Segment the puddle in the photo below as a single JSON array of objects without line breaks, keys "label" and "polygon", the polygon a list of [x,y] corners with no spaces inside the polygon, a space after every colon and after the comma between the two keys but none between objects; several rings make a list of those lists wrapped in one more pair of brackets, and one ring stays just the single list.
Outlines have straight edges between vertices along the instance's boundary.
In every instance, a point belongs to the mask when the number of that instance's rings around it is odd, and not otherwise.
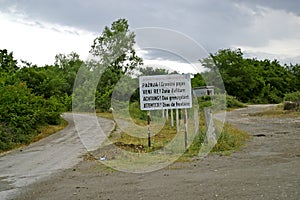
[{"label": "puddle", "polygon": [[266,137],[266,135],[264,134],[257,134],[253,135],[253,137]]},{"label": "puddle", "polygon": [[275,134],[285,134],[283,135],[290,133],[287,131],[277,131],[279,132],[275,132]]}]

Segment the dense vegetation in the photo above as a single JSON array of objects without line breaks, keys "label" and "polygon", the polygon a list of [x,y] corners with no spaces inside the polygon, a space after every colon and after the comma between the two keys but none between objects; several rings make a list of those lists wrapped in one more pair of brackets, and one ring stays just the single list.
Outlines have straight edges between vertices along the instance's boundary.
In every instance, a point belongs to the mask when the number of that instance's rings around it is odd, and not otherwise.
[{"label": "dense vegetation", "polygon": [[[0,151],[5,151],[20,145],[29,143],[34,137],[38,135],[42,126],[50,124],[51,125],[56,125],[62,122],[60,115],[63,111],[70,109],[71,101],[70,95],[72,94],[72,84],[76,75],[76,70],[71,68],[76,65],[73,59],[65,58],[64,59],[69,61],[67,65],[70,65],[67,73],[63,66],[56,65],[50,66],[38,67],[22,61],[23,66],[19,67],[17,66],[17,62],[14,58],[12,52],[9,53],[6,49],[0,51],[0,123]],[[73,78],[71,77],[73,71]],[[70,54],[73,56],[76,54]],[[57,57],[57,63],[59,60]]]},{"label": "dense vegetation", "polygon": [[[279,103],[283,101],[285,94],[300,91],[300,64],[292,65],[286,65],[282,66],[277,60],[271,61],[267,59],[263,60],[258,60],[254,58],[244,58],[241,49],[231,50],[233,49],[223,49],[211,55],[207,58],[200,60],[203,66],[209,70],[204,73],[205,77],[210,77],[209,74],[211,71],[218,70],[222,77],[227,94],[235,97],[239,100],[245,103]],[[204,83],[199,75],[195,77],[200,85]],[[214,80],[210,80],[209,82],[214,82]]]},{"label": "dense vegetation", "polygon": [[[96,59],[96,64],[91,65],[89,60],[85,62],[79,58],[79,55],[73,52],[68,55],[58,54],[53,65],[37,66],[25,61],[18,63],[11,52],[5,49],[0,49],[0,151],[5,151],[22,144],[27,144],[38,134],[41,127],[48,124],[59,124],[61,120],[60,113],[72,110],[72,98],[79,94],[83,94],[82,97],[95,96],[87,101],[94,100],[95,104],[85,101],[83,105],[90,109],[96,109],[100,111],[107,111],[111,105],[111,98],[114,88],[120,79],[129,81],[124,82],[129,89],[138,83],[137,75],[152,75],[174,73],[178,72],[169,72],[163,69],[139,68],[142,63],[142,59],[138,57],[134,49],[135,39],[135,34],[129,30],[128,21],[121,19],[116,21],[109,27],[105,27],[103,33],[95,39],[90,52]],[[227,93],[231,95],[228,99],[227,106],[243,106],[237,100],[247,103],[278,103],[286,99],[298,98],[300,89],[300,65],[280,65],[279,61],[262,60],[244,58],[241,50],[223,49],[200,61],[207,70],[201,74],[196,74],[192,80],[192,87],[206,86],[203,76],[209,77],[210,72],[218,69],[223,79]],[[98,87],[91,94],[80,93],[84,87],[89,87],[89,79],[96,70],[101,71],[101,77],[98,81]],[[77,73],[80,68],[86,74],[79,84],[83,86],[72,92]],[[138,88],[129,99],[136,105],[139,101]],[[120,90],[121,96],[125,96],[132,91]]]}]

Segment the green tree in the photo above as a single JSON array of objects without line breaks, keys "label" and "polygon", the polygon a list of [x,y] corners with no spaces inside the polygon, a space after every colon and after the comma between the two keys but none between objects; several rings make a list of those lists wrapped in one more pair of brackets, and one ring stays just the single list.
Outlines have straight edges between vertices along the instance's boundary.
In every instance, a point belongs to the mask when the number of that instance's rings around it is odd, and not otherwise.
[{"label": "green tree", "polygon": [[17,65],[17,60],[15,60],[13,56],[13,52],[8,53],[8,50],[4,49],[0,50],[0,84],[5,85],[9,84],[13,84],[18,81],[15,76],[15,72],[19,70],[18,66]]},{"label": "green tree", "polygon": [[111,27],[105,27],[101,35],[95,39],[93,44],[90,53],[97,58],[98,62],[106,67],[108,67],[114,72],[118,74],[124,74],[134,69],[139,65],[142,64],[142,59],[136,55],[134,48],[135,40],[135,34],[129,30],[128,20],[124,19],[120,19],[112,23]]},{"label": "green tree", "polygon": [[18,69],[17,64],[17,59],[16,61],[13,57],[13,53],[12,52],[8,53],[9,52],[5,49],[0,50],[0,69],[2,72],[11,73],[15,72]]},{"label": "green tree", "polygon": [[[247,59],[243,58],[243,52],[239,49],[234,50],[228,49],[222,49],[206,58],[201,60],[202,65],[210,70],[204,74],[206,78],[217,79],[222,78],[224,83],[225,88],[228,94],[234,96],[243,102],[266,103],[278,103],[282,101],[284,94],[295,90],[294,87],[297,78],[293,72],[294,68],[290,68],[290,72],[286,67],[280,65],[277,60],[272,61],[268,60]],[[210,71],[216,71],[219,70],[221,77],[210,77],[209,75]]]},{"label": "green tree", "polygon": [[285,65],[286,69],[291,73],[293,74],[293,82],[292,86],[295,92],[296,91],[300,91],[300,64],[296,64],[294,65],[290,64],[290,66]]},{"label": "green tree", "polygon": [[260,76],[264,78],[266,86],[267,86],[264,91],[265,91],[265,96],[264,98],[270,103],[277,103],[281,102],[285,94],[294,91],[293,87],[294,83],[293,82],[294,78],[293,74],[288,71],[285,67],[281,66],[277,60],[271,61],[266,59],[262,61],[260,61],[261,68],[261,72]]},{"label": "green tree", "polygon": [[169,70],[162,68],[158,68],[148,67],[142,68],[143,67],[139,68],[139,72],[140,72],[142,76],[160,75],[174,74],[178,74],[178,72],[176,71],[172,71],[170,72]]},{"label": "green tree", "polygon": [[236,97],[240,100],[245,102],[250,101],[254,94],[259,82],[255,79],[255,72],[249,68],[248,64],[243,58],[243,54],[240,49],[233,50],[229,49],[223,49],[218,51],[218,53],[214,54],[210,54],[210,57],[205,59],[201,60],[203,66],[209,69],[215,71],[219,70],[219,72],[222,77],[224,84],[226,90],[228,94]]},{"label": "green tree", "polygon": [[[48,124],[58,124],[61,120],[60,115],[64,108],[57,98],[51,96],[50,98],[45,100],[43,92],[37,90],[42,88],[40,82],[45,83],[45,79],[48,75],[46,72],[44,73],[45,68],[37,68],[39,67],[29,65],[21,70],[16,67],[17,63],[12,54],[2,50],[1,52],[0,69],[0,138],[0,151],[6,151],[18,145],[29,143],[35,135],[39,133],[40,126]],[[27,83],[32,87],[32,88],[27,87]],[[43,95],[38,95],[38,91],[39,92]]]},{"label": "green tree", "polygon": [[55,58],[55,66],[59,68],[59,74],[61,78],[65,80],[66,84],[64,90],[69,96],[73,93],[73,87],[77,73],[79,69],[84,63],[84,61],[82,61],[77,53],[73,52],[71,52],[71,53],[67,55],[61,54],[57,54]]},{"label": "green tree", "polygon": [[142,59],[136,55],[134,48],[135,40],[135,34],[129,30],[129,26],[127,20],[123,19],[120,19],[112,23],[111,27],[105,27],[101,35],[95,39],[90,52],[94,57],[94,59],[97,63],[96,67],[102,68],[98,70],[103,70],[101,73],[101,77],[97,88],[96,103],[98,109],[102,110],[107,110],[110,106],[112,92],[114,87],[121,78],[125,75],[131,73],[133,69],[142,64]]},{"label": "green tree", "polygon": [[191,80],[191,84],[192,88],[203,86],[207,85],[206,84],[202,74],[200,73],[196,73],[198,74],[195,74],[193,78]]}]

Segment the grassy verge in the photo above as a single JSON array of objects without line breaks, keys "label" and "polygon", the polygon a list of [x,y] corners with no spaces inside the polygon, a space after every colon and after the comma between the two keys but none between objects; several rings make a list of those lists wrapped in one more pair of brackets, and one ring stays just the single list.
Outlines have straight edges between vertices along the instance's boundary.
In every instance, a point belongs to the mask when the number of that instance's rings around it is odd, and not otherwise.
[{"label": "grassy verge", "polygon": [[264,111],[251,114],[251,116],[268,117],[298,117],[300,116],[300,112],[299,111],[285,110],[283,108],[283,104],[279,104],[279,105],[274,107],[271,109]]},{"label": "grassy verge", "polygon": [[[189,161],[194,157],[198,157],[211,152],[223,155],[230,155],[230,153],[239,149],[249,137],[248,133],[243,132],[228,124],[222,124],[215,120],[216,135],[218,139],[217,144],[213,146],[207,141],[206,136],[207,126],[206,128],[203,112],[198,113],[199,120],[198,127],[195,123],[195,110],[188,108],[188,134],[187,138],[188,148],[185,148],[184,139],[184,123],[182,117],[182,112],[180,113],[181,119],[179,122],[179,131],[177,132],[176,122],[172,128],[169,116],[168,120],[161,118],[162,111],[151,113],[151,147],[148,147],[147,128],[147,117],[146,112],[139,110],[137,103],[132,103],[129,108],[130,117],[134,119],[128,119],[128,116],[122,114],[122,110],[118,110],[115,117],[112,113],[97,113],[98,116],[118,121],[121,119],[128,122],[130,127],[123,131],[118,129],[109,136],[106,143],[99,152],[96,157],[105,155],[107,158],[106,162],[113,166],[119,166],[124,165],[125,170],[134,163],[134,167],[138,168],[138,164],[147,162],[156,163],[165,162],[166,160],[184,162]],[[198,99],[200,108],[212,105],[205,99]],[[245,105],[239,104],[237,105],[233,98],[231,107],[242,107]],[[175,120],[175,112],[174,117]]]},{"label": "grassy verge", "polygon": [[105,118],[109,119],[114,120],[113,114],[111,113],[106,112],[106,113],[101,112],[97,112],[96,115],[99,117]]},{"label": "grassy verge", "polygon": [[244,145],[246,140],[250,139],[250,135],[246,132],[238,129],[233,126],[230,124],[226,123],[224,126],[220,136],[217,143],[212,150],[212,152],[215,152],[223,154],[228,155],[232,152],[238,150]]},{"label": "grassy verge", "polygon": [[[231,153],[240,149],[250,137],[250,136],[247,132],[239,130],[230,124],[226,123],[222,126],[220,122],[215,121],[216,131],[217,136],[218,134],[218,139],[216,144],[213,147],[210,152],[212,153],[216,153],[216,154],[229,156]],[[192,158],[198,155],[201,150],[202,146],[205,148],[203,145],[205,145],[204,143],[206,130],[202,130],[202,131],[195,139],[191,145],[187,150],[181,157],[178,161],[188,161]]]},{"label": "grassy verge", "polygon": [[68,122],[63,119],[59,125],[49,125],[43,126],[39,129],[40,133],[32,138],[30,143],[28,144],[21,144],[13,146],[10,150],[6,151],[1,151],[0,149],[0,156],[4,155],[14,150],[14,149],[18,149],[28,145],[32,143],[36,142],[42,139],[59,131],[65,128],[68,124]]},{"label": "grassy verge", "polygon": [[[206,129],[205,124],[203,120],[201,120],[199,126],[199,132],[196,134],[191,133],[191,139],[188,139],[189,148],[185,150],[184,148],[180,148],[176,149],[175,145],[183,146],[183,131],[182,126],[180,132],[181,133],[177,133],[176,126],[172,127],[168,120],[163,127],[159,129],[161,124],[153,124],[150,129],[160,130],[151,136],[151,147],[148,147],[147,130],[148,129],[144,129],[144,131],[139,133],[141,137],[135,137],[136,133],[134,134],[128,133],[121,131],[117,137],[113,136],[109,137],[111,142],[116,146],[128,152],[139,154],[151,153],[163,149],[165,150],[167,145],[173,142],[179,134],[180,139],[176,141],[171,149],[171,154],[182,154],[178,160],[182,162],[187,161],[196,156],[198,156],[206,137]],[[249,135],[245,132],[237,129],[233,126],[229,124],[225,123],[224,126],[219,122],[215,121],[216,131],[217,136],[218,134],[218,139],[217,144],[210,151],[222,155],[230,155],[230,153],[239,149],[244,144],[247,139],[249,139]],[[135,119],[135,123],[143,126],[147,127],[146,121],[144,120]],[[99,113],[98,116],[105,117],[112,117],[111,114]],[[189,124],[190,133],[194,131],[193,125]],[[132,129],[132,132],[136,132],[136,130]],[[200,118],[203,119],[203,114]],[[184,123],[181,121],[181,125]]]},{"label": "grassy verge", "polygon": [[64,129],[68,124],[68,122],[66,120],[62,119],[62,122],[58,125],[47,125],[40,128],[40,134],[39,134],[33,138],[32,143],[35,142],[36,142],[42,139],[59,131]]}]

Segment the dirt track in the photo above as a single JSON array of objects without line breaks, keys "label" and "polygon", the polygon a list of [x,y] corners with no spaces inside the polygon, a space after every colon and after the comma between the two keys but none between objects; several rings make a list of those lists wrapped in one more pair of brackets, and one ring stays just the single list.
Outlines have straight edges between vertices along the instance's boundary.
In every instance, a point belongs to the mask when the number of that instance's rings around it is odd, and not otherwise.
[{"label": "dirt track", "polygon": [[[63,130],[26,147],[15,150],[0,158],[0,199],[14,199],[16,194],[17,194],[25,187],[42,179],[50,176],[62,170],[70,168],[83,160],[82,156],[88,152],[79,138],[77,133],[80,131],[87,133],[81,136],[87,138],[95,135],[92,130],[97,130],[98,123],[100,123],[102,128],[105,132],[111,131],[113,124],[110,120],[99,118],[93,121],[93,116],[67,113],[63,116],[70,124]],[[74,124],[74,120],[80,121],[75,128]]]},{"label": "dirt track", "polygon": [[230,156],[210,155],[203,159],[187,163],[176,163],[164,169],[150,173],[142,174],[131,174],[107,170],[103,165],[95,161],[84,161],[75,166],[62,172],[54,174],[49,177],[23,188],[21,193],[17,199],[120,199],[124,200],[129,199],[239,199],[300,199],[300,117],[292,118],[270,118],[255,116],[251,114],[273,106],[266,105],[264,106],[250,106],[245,109],[238,109],[227,114],[227,121],[248,132],[254,136],[241,151],[234,153]]}]

